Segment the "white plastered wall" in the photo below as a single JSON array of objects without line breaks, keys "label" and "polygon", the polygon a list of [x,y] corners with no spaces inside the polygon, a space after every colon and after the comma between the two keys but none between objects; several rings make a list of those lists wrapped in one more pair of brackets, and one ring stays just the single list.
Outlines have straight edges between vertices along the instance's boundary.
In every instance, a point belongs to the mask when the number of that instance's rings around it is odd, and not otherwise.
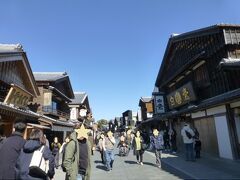
[{"label": "white plastered wall", "polygon": [[220,116],[216,116],[214,117],[216,129],[218,145],[219,149],[219,153],[220,157],[229,159],[233,159],[233,156],[231,146],[229,133],[227,121],[226,115],[222,115]]}]

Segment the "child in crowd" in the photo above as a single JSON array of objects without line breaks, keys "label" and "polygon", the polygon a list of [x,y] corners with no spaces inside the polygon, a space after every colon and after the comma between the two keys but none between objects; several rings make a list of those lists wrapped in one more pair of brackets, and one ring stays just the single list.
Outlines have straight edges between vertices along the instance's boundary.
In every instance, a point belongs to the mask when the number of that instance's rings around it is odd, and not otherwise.
[{"label": "child in crowd", "polygon": [[200,158],[201,144],[201,142],[198,136],[195,140],[195,148],[196,158]]}]

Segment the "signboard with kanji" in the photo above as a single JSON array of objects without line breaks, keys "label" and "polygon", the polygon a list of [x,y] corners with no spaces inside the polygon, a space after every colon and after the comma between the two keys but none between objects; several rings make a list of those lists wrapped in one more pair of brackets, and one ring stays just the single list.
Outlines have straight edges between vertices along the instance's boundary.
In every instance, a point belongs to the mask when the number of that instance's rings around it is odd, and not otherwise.
[{"label": "signboard with kanji", "polygon": [[165,113],[164,100],[164,99],[163,95],[155,93],[156,94],[152,94],[154,95],[154,99],[155,113],[158,114]]},{"label": "signboard with kanji", "polygon": [[191,82],[189,82],[175,91],[167,95],[167,99],[170,110],[171,109],[175,108],[196,100],[196,97],[194,92],[193,87]]},{"label": "signboard with kanji", "polygon": [[4,101],[4,103],[8,104],[12,104],[19,107],[25,107],[27,106],[29,101],[31,100],[33,96],[28,92],[20,87],[14,84],[11,84],[11,86],[12,86],[7,95]]}]

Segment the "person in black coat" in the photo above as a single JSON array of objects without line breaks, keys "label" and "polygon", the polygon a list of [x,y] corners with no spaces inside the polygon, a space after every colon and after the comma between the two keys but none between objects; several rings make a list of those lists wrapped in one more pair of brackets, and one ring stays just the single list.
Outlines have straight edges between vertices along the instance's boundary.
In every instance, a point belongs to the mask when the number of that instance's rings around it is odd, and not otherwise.
[{"label": "person in black coat", "polygon": [[23,138],[23,134],[26,128],[26,124],[22,122],[19,121],[14,124],[14,128],[15,130],[11,136],[4,140],[3,140],[2,144],[0,148],[0,156],[1,154],[0,162],[0,180],[13,179],[15,178],[15,172],[14,170],[16,162],[20,153],[21,149],[24,145],[26,141]]},{"label": "person in black coat", "polygon": [[[42,131],[43,130],[37,129],[35,129],[31,132],[29,140],[26,142],[20,154],[16,164],[16,179],[23,180],[38,180],[52,179],[55,173],[54,168],[54,157],[51,152],[49,148],[44,144],[46,144],[46,140]],[[49,170],[46,177],[41,177],[29,173],[29,167],[34,151],[42,148],[42,146],[44,146],[43,151],[43,157],[45,160],[49,160]]]}]

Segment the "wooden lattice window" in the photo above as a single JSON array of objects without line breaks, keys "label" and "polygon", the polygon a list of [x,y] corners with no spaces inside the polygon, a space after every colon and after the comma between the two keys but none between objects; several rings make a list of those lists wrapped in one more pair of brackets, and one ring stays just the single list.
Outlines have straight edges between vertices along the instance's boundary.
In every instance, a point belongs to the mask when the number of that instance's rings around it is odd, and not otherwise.
[{"label": "wooden lattice window", "polygon": [[229,54],[230,58],[237,59],[239,59],[240,57],[240,49],[235,49],[237,50],[230,51]]},{"label": "wooden lattice window", "polygon": [[206,65],[204,63],[203,65],[199,67],[196,69],[195,70],[194,75],[194,79],[197,86],[200,87],[209,85],[209,77]]}]

